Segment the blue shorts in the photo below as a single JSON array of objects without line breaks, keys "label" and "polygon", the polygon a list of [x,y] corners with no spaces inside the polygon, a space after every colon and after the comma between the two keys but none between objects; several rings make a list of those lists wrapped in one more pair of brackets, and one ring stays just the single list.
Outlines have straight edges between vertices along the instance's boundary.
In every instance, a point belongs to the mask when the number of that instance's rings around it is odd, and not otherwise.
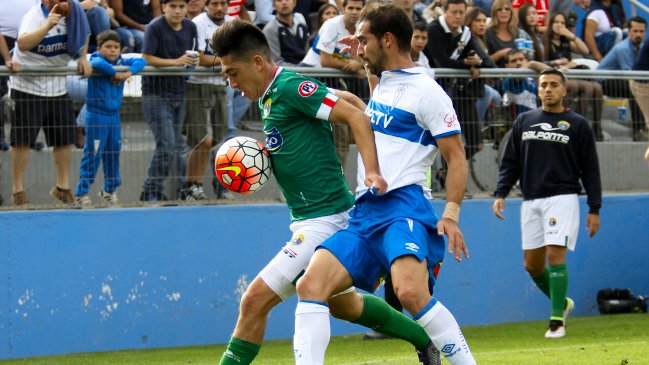
[{"label": "blue shorts", "polygon": [[383,195],[374,195],[367,193],[359,198],[350,213],[351,218],[347,228],[337,232],[318,247],[329,250],[343,265],[352,277],[354,286],[372,293],[388,271],[394,259],[408,255],[415,256],[420,262],[426,259],[429,270],[429,288],[431,292],[444,256],[445,246],[444,238],[438,235],[436,225],[438,218],[435,214],[430,203],[424,196],[422,186],[410,185],[395,190]]}]

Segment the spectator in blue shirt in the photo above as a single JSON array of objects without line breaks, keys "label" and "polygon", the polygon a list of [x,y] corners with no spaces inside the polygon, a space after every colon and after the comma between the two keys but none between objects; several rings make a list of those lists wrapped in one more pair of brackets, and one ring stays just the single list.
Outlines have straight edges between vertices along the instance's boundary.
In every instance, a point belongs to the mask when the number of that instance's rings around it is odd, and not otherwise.
[{"label": "spectator in blue shirt", "polygon": [[[640,52],[640,48],[645,38],[647,26],[647,22],[644,18],[637,16],[629,19],[629,26],[628,37],[623,41],[614,46],[601,61],[597,69],[600,70],[631,70]],[[629,87],[629,83],[624,80],[611,79],[607,79],[602,82],[604,94],[611,97],[615,97],[628,98],[631,112],[631,116],[633,135],[633,141],[642,141],[647,139],[647,135],[643,128],[643,115]]]}]

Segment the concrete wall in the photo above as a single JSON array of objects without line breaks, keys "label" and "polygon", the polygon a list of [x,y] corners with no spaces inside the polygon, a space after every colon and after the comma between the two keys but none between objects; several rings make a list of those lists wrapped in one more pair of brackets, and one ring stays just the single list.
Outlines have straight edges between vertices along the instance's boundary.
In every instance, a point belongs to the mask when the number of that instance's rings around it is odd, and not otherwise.
[{"label": "concrete wall", "polygon": [[[227,342],[236,319],[239,298],[248,283],[289,237],[287,209],[282,204],[215,206],[126,209],[0,212],[0,359],[63,353],[192,345]],[[447,257],[435,295],[453,311],[462,325],[469,325],[548,318],[549,303],[534,286],[522,269],[518,222],[520,199],[510,199],[506,208],[507,221],[498,221],[490,212],[491,200],[471,200],[464,204],[461,223],[471,251],[471,259],[458,263]],[[576,315],[596,315],[595,291],[607,287],[628,287],[641,294],[649,293],[647,261],[649,254],[649,227],[646,223],[649,195],[606,196],[602,213],[602,231],[590,240],[582,229],[577,251],[569,256],[570,294],[577,302]],[[267,339],[292,337],[295,300],[291,299],[277,308],[270,316]],[[364,331],[361,327],[334,321],[333,335]],[[444,203],[437,200],[434,204],[438,212]]]}]

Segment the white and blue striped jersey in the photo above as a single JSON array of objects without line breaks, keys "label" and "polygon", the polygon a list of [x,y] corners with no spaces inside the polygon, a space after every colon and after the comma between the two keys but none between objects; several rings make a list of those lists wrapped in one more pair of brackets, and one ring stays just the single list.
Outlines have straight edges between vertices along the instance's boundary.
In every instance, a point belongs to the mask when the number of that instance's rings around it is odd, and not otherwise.
[{"label": "white and blue striped jersey", "polygon": [[[461,128],[450,98],[434,79],[430,77],[426,69],[419,67],[388,71],[383,72],[365,112],[370,117],[375,138],[381,174],[388,183],[388,192],[411,184],[426,186],[426,173],[433,161],[438,139],[461,133]],[[359,154],[358,161],[358,179],[357,196],[362,195],[368,188],[364,185],[365,171]]]}]

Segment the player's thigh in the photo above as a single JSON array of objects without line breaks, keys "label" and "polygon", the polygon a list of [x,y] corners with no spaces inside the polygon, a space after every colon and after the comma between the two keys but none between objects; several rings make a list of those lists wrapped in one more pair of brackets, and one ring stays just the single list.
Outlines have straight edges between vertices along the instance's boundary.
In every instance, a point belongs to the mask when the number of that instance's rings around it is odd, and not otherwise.
[{"label": "player's thigh", "polygon": [[[369,237],[365,236],[356,230],[357,226],[352,224],[346,229],[337,233],[321,245],[321,250],[327,250],[341,265],[344,269],[341,275],[350,277],[354,286],[369,292],[373,292],[377,287],[380,281],[381,277],[385,275],[387,266],[383,264],[373,252],[370,246],[373,240]],[[329,273],[333,279],[334,270],[328,269]],[[341,288],[337,285],[341,282],[336,282],[337,289]],[[340,281],[340,277],[334,278]]]},{"label": "player's thigh", "polygon": [[578,235],[580,221],[579,206],[578,198],[577,194],[568,194],[564,195],[559,195],[543,199],[543,214],[544,242],[548,245],[560,246],[572,251],[575,249]]},{"label": "player's thigh", "polygon": [[521,205],[521,222],[522,246],[523,250],[533,250],[545,246],[545,242],[543,222],[543,216],[541,208],[541,199],[536,199],[534,200],[525,200]]},{"label": "player's thigh", "polygon": [[390,266],[394,288],[415,287],[419,290],[422,287],[427,287],[431,294],[445,251],[445,241],[434,230],[415,219],[398,219],[385,229],[381,243],[382,255]]},{"label": "player's thigh", "polygon": [[292,237],[262,271],[258,274],[270,288],[283,300],[296,293],[295,286],[299,278],[303,275],[316,248],[336,232],[346,227],[348,218],[347,211],[339,214],[291,223]]}]

